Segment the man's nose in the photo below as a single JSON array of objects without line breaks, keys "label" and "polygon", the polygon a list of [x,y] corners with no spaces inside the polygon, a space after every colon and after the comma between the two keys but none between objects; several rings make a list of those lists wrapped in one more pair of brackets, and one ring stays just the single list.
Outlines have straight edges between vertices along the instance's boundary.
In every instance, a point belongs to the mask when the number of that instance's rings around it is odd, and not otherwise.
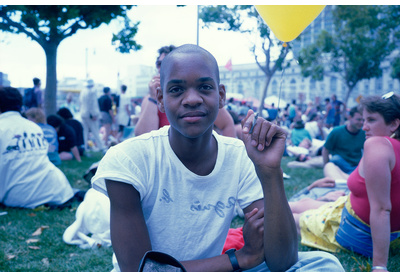
[{"label": "man's nose", "polygon": [[191,88],[186,91],[184,96],[183,105],[197,106],[203,102],[203,99],[198,91],[194,89]]}]

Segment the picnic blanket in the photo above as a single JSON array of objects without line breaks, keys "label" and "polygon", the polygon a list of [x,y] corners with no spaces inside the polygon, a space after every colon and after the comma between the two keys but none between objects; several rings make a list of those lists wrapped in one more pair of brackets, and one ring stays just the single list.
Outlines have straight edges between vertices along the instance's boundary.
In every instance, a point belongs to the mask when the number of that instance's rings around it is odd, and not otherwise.
[{"label": "picnic blanket", "polygon": [[350,192],[347,186],[347,181],[343,179],[338,179],[336,180],[335,181],[335,186],[333,187],[315,187],[310,190],[307,189],[307,187],[301,190],[294,195],[289,199],[290,202],[294,202],[304,198],[309,198],[314,199],[314,200],[323,196],[330,192],[342,190],[340,191],[344,191],[347,196]]}]

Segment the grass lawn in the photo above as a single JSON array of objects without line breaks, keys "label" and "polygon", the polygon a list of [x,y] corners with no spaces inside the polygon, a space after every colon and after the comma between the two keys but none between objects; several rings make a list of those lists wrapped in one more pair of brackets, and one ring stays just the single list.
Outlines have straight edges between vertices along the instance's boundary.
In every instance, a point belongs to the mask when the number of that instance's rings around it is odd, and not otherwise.
[{"label": "grass lawn", "polygon": [[[7,212],[7,214],[0,217],[0,272],[64,272],[68,271],[79,272],[107,272],[111,270],[112,247],[97,247],[93,249],[82,249],[78,247],[65,244],[62,239],[65,229],[75,221],[75,213],[79,203],[74,203],[70,209],[56,210],[49,210],[43,207],[32,210],[0,207],[0,212]],[[290,175],[291,179],[285,179],[285,186],[288,199],[299,190],[305,187],[316,179],[323,177],[322,170],[298,169],[291,169],[286,167],[286,163],[292,159],[284,157],[282,166],[286,174]],[[101,159],[101,153],[93,153],[91,157],[83,157],[82,162],[70,161],[64,162],[60,168],[66,175],[73,187],[81,189],[89,189],[89,185],[83,178],[84,172],[95,162]],[[356,254],[347,252],[341,252],[336,255],[342,263],[346,271],[368,271],[372,261]],[[400,271],[400,243],[397,246],[391,249],[388,267],[390,271]],[[244,220],[236,217],[232,223],[233,228],[242,225]],[[299,245],[299,251],[308,251],[313,249]],[[33,235],[39,228],[40,234]]]}]

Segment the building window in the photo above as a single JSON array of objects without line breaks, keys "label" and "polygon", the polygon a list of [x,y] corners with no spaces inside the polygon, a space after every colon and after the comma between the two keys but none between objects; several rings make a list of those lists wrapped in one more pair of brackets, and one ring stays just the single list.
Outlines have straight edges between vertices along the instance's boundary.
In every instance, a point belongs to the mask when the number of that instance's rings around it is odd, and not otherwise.
[{"label": "building window", "polygon": [[239,82],[238,87],[238,92],[239,94],[243,94],[243,86],[242,82]]},{"label": "building window", "polygon": [[330,82],[330,90],[332,93],[336,93],[337,89],[337,78],[335,77],[331,77]]},{"label": "building window", "polygon": [[296,80],[294,79],[293,78],[290,82],[290,94],[292,99],[296,99],[296,91],[297,87],[296,84]]},{"label": "building window", "polygon": [[375,81],[375,87],[376,93],[381,93],[382,89],[382,78],[376,78]]},{"label": "building window", "polygon": [[364,91],[365,95],[368,95],[369,93],[369,80],[365,80],[364,83]]},{"label": "building window", "polygon": [[389,79],[388,84],[388,90],[391,91],[393,90],[393,79]]},{"label": "building window", "polygon": [[310,81],[310,89],[315,90],[316,88],[316,81],[312,79]]}]

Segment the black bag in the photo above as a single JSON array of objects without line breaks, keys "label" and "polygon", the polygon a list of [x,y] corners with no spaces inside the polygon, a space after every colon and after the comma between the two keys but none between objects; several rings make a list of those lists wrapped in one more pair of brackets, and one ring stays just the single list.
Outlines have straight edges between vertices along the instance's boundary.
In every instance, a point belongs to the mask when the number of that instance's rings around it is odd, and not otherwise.
[{"label": "black bag", "polygon": [[32,107],[36,107],[38,106],[37,99],[36,95],[34,91],[34,88],[29,88],[24,91],[23,104],[26,108],[27,109],[31,108]]},{"label": "black bag", "polygon": [[186,272],[186,270],[182,264],[173,257],[167,254],[161,252],[153,251],[146,252],[141,261],[139,267],[139,272]]}]

